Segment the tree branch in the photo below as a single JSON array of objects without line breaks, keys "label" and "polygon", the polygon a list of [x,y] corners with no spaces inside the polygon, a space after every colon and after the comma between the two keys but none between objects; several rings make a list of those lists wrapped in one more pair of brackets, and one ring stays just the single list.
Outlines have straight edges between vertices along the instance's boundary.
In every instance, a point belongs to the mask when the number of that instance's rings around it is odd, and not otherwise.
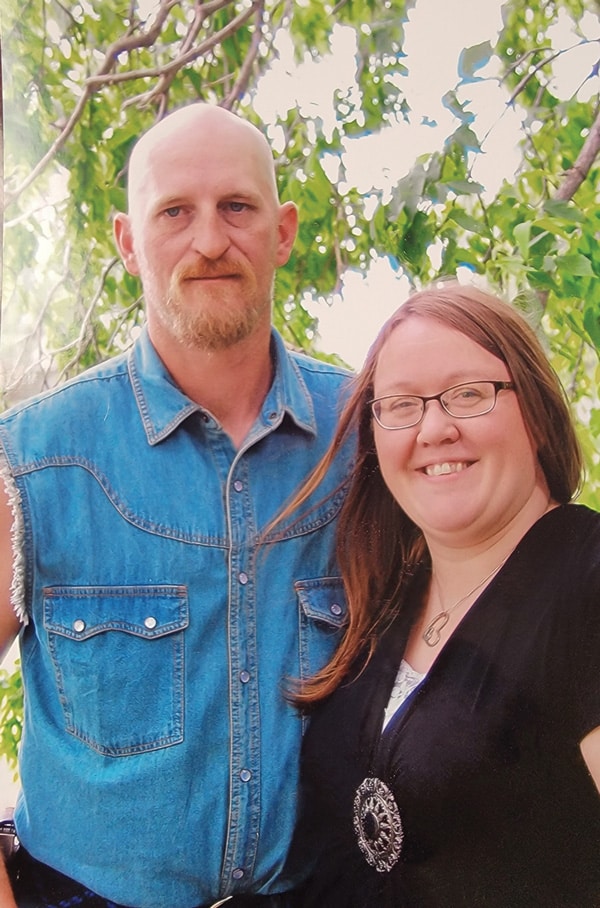
[{"label": "tree branch", "polygon": [[[535,75],[547,65],[564,55],[579,47],[595,43],[599,43],[600,39],[582,39],[582,40],[566,48],[560,50],[543,59],[530,70],[520,81],[513,91],[507,103],[507,106],[513,105],[516,99]],[[522,57],[520,61],[511,68],[510,72],[514,71],[517,67],[526,57]],[[530,56],[536,51],[529,51],[526,56]]]},{"label": "tree branch", "polygon": [[[596,159],[600,153],[600,111],[599,111],[587,137],[574,164],[566,171],[564,179],[559,186],[553,197],[556,201],[570,201],[574,196],[577,190],[586,179]],[[538,291],[538,298],[543,310],[547,305],[549,290]]]},{"label": "tree branch", "polygon": [[[88,100],[94,89],[94,83],[88,79],[85,84],[80,98],[59,135],[44,155],[22,183],[14,191],[6,193],[5,205],[11,204],[32,184],[64,145],[71,134],[82,115]],[[99,76],[107,74],[116,64],[119,54],[134,48],[152,46],[156,40],[171,9],[178,4],[181,0],[162,0],[154,23],[148,31],[141,34],[129,34],[122,37],[109,46],[102,64],[98,72]]]},{"label": "tree branch", "polygon": [[594,123],[574,164],[566,173],[563,181],[554,195],[555,199],[563,201],[571,200],[580,186],[586,179],[593,164],[600,152],[600,111]]},{"label": "tree branch", "polygon": [[238,99],[245,91],[249,82],[254,64],[259,52],[260,44],[262,37],[262,26],[264,19],[264,0],[259,0],[256,6],[257,20],[256,27],[252,39],[249,51],[246,55],[238,76],[232,88],[221,104],[225,109],[230,110]]},{"label": "tree branch", "polygon": [[[63,367],[56,380],[56,384],[60,384],[63,379],[68,375],[70,369],[79,362],[85,350],[92,340],[93,333],[90,329],[94,312],[101,297],[106,280],[110,272],[120,260],[116,255],[103,268],[98,286],[94,295],[85,312],[77,338],[58,350],[54,351],[54,356],[74,350],[72,357]],[[78,299],[82,298],[79,292]],[[82,276],[85,271],[85,267]]]},{"label": "tree branch", "polygon": [[[182,45],[183,52],[189,50],[197,36],[202,25],[203,20],[209,13],[226,5],[231,0],[216,0],[216,2],[205,4],[198,2],[196,4],[194,17]],[[150,103],[157,98],[159,105],[158,117],[162,117],[166,111],[168,90],[176,74],[176,70],[170,73],[166,73],[161,76],[157,85],[145,95],[145,103]],[[124,103],[123,108],[127,107],[127,102]]]},{"label": "tree branch", "polygon": [[[233,34],[251,17],[262,0],[253,0],[251,6],[246,10],[238,15],[219,31],[209,37],[199,45],[181,54],[167,64],[160,66],[120,73],[102,72],[88,78],[85,83],[86,87],[94,87],[110,84],[115,84],[147,78],[160,77],[166,74],[175,74],[184,66],[196,59]],[[127,106],[135,103],[136,99],[128,99]],[[149,92],[137,97],[144,98]]]}]

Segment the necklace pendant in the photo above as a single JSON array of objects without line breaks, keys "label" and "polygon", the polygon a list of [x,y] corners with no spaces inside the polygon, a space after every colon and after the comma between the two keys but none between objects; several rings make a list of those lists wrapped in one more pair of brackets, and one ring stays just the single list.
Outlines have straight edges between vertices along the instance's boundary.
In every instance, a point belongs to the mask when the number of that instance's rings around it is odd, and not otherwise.
[{"label": "necklace pendant", "polygon": [[441,640],[441,632],[447,624],[449,620],[449,611],[442,611],[435,617],[425,629],[422,636],[427,645],[434,648]]}]

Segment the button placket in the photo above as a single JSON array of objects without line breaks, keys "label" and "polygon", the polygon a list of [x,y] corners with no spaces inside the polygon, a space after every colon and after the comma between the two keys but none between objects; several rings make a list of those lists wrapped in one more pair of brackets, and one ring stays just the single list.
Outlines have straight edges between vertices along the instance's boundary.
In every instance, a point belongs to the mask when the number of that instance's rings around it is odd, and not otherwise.
[{"label": "button placket", "polygon": [[230,585],[229,622],[231,722],[232,750],[230,792],[231,804],[230,825],[231,835],[226,844],[222,883],[225,887],[233,880],[241,880],[246,874],[245,868],[253,865],[256,855],[260,817],[260,800],[257,788],[260,776],[260,722],[255,673],[252,668],[256,657],[254,583],[251,551],[256,532],[254,508],[249,495],[248,461],[241,451],[232,466],[227,500],[230,541]]}]

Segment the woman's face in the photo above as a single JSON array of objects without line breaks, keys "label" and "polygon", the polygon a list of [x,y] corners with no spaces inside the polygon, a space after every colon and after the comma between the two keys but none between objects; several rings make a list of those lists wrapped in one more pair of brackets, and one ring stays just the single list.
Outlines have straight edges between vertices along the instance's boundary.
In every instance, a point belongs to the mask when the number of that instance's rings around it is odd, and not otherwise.
[{"label": "woman's face", "polygon": [[[511,390],[500,390],[497,397],[495,408],[486,414],[466,419],[449,416],[438,401],[427,402],[422,422],[409,428],[386,430],[373,421],[374,436],[381,472],[392,495],[407,514],[422,530],[429,545],[436,542],[453,547],[486,544],[523,522],[527,529],[543,512],[548,502],[548,491],[532,440],[523,421],[516,393]],[[396,327],[381,349],[374,377],[374,397],[397,394],[434,395],[463,382],[482,381],[511,381],[506,364],[464,335],[432,319],[412,316]]]}]

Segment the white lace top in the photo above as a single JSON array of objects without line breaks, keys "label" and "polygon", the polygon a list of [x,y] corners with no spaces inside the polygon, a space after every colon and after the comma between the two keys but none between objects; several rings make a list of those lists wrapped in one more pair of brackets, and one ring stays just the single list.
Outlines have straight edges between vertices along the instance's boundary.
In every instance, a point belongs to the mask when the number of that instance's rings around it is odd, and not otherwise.
[{"label": "white lace top", "polygon": [[403,659],[399,668],[385,713],[383,727],[384,730],[397,710],[423,679],[426,674],[417,672]]}]

